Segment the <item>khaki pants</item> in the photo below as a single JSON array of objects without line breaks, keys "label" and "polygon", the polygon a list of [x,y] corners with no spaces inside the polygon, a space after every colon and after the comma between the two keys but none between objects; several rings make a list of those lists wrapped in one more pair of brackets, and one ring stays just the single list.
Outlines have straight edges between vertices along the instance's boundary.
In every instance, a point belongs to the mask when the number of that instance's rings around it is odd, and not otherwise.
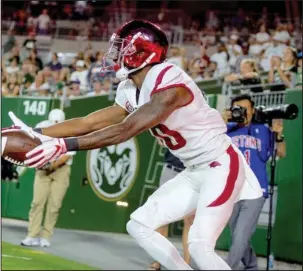
[{"label": "khaki pants", "polygon": [[29,218],[28,237],[39,237],[42,223],[43,213],[46,202],[47,202],[47,208],[45,217],[43,230],[41,234],[41,237],[49,240],[53,234],[53,229],[57,221],[58,216],[64,197],[69,186],[70,172],[71,171],[70,166],[66,165],[58,169],[50,175],[46,175],[45,171],[37,170],[34,182],[34,188],[33,199],[30,210],[29,214]]}]

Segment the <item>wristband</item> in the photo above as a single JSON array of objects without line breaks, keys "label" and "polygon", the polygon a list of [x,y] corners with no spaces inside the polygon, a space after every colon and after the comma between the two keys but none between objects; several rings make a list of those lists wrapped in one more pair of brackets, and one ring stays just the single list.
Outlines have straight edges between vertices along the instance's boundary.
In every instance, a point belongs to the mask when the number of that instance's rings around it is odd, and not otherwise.
[{"label": "wristband", "polygon": [[75,151],[79,150],[79,146],[77,138],[73,137],[71,138],[69,138],[63,139],[65,143],[67,151]]}]

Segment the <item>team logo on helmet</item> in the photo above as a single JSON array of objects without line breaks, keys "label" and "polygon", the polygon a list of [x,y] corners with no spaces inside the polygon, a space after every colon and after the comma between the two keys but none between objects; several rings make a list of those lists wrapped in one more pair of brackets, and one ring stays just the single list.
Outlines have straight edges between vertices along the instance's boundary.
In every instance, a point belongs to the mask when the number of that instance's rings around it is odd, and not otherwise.
[{"label": "team logo on helmet", "polygon": [[92,188],[96,195],[106,201],[116,201],[126,196],[134,184],[138,168],[138,149],[137,144],[134,138],[117,145],[109,146],[104,148],[88,151],[87,156],[87,169],[88,179]]}]

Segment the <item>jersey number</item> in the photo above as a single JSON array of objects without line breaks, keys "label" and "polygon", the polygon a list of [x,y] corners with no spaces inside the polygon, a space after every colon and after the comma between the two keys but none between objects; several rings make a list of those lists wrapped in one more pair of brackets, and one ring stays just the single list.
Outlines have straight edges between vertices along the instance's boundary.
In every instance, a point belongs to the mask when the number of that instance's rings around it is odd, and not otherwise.
[{"label": "jersey number", "polygon": [[244,153],[245,158],[249,166],[250,164],[250,150],[245,150]]},{"label": "jersey number", "polygon": [[169,149],[173,150],[177,150],[185,146],[186,145],[186,141],[181,135],[181,134],[176,131],[171,130],[163,124],[160,124],[150,129],[152,134],[156,137],[160,138],[161,140],[165,142],[165,144]]}]

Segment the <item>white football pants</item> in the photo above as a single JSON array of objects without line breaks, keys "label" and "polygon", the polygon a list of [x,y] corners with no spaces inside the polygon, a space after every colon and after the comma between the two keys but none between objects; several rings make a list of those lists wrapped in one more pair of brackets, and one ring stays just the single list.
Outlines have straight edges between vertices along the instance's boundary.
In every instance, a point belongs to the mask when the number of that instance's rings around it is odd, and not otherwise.
[{"label": "white football pants", "polygon": [[158,227],[177,221],[181,220],[187,215],[196,211],[195,219],[189,233],[188,241],[190,254],[197,264],[200,270],[230,270],[230,267],[216,254],[215,249],[216,242],[227,223],[232,213],[234,203],[239,200],[245,198],[257,198],[263,195],[259,183],[249,167],[240,151],[233,145],[228,148],[226,152],[213,162],[202,165],[196,168],[188,168],[166,183],[162,186],[150,196],[146,203],[131,214],[131,218],[127,225],[127,231],[148,254],[166,268],[170,270],[191,270],[190,266],[186,264],[170,241],[155,231]]}]

